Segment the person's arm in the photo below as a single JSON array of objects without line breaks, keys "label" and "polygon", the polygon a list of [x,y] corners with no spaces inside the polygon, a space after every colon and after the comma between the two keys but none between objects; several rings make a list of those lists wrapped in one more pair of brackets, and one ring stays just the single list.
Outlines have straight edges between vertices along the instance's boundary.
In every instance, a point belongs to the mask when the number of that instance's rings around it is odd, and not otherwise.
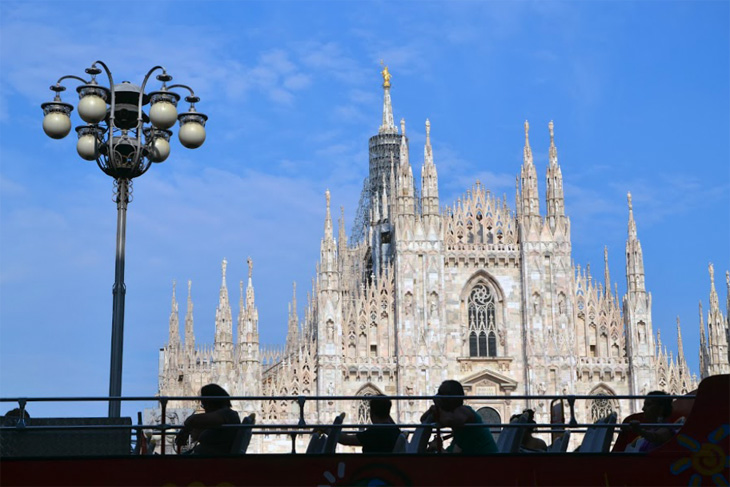
[{"label": "person's arm", "polygon": [[439,424],[453,428],[461,428],[468,422],[473,422],[474,418],[472,417],[471,410],[464,406],[460,406],[453,411],[449,412],[442,409],[439,412]]},{"label": "person's arm", "polygon": [[648,429],[641,426],[638,421],[631,421],[630,426],[632,431],[638,434],[651,443],[655,444],[660,444],[670,440],[673,437],[674,433],[671,429],[665,427],[653,429]]},{"label": "person's arm", "polygon": [[195,429],[201,429],[215,428],[223,425],[226,421],[225,414],[227,409],[221,409],[208,413],[193,414],[186,419],[184,423],[185,428],[192,430]]},{"label": "person's arm", "polygon": [[218,427],[226,423],[225,414],[226,409],[220,409],[209,413],[200,413],[189,416],[185,421],[182,428],[177,435],[175,441],[176,445],[181,447],[188,443],[188,438],[192,437],[193,441],[197,441],[200,434],[205,429]]},{"label": "person's arm", "polygon": [[361,443],[357,437],[357,434],[353,433],[341,433],[338,440],[339,443],[344,445],[351,446],[361,446]]},{"label": "person's arm", "polygon": [[429,409],[425,412],[422,415],[419,421],[422,423],[429,422],[433,421],[438,417],[439,409],[436,405],[431,405]]}]

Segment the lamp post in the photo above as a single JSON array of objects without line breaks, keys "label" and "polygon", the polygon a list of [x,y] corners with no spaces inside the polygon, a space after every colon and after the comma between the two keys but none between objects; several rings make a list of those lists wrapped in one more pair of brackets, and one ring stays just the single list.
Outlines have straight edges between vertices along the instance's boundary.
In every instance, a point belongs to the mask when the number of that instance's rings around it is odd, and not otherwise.
[{"label": "lamp post", "polygon": [[[44,113],[43,128],[48,137],[61,139],[70,133],[72,105],[61,100],[60,94],[66,89],[60,82],[69,79],[83,83],[76,89],[79,95],[78,110],[80,118],[87,124],[76,127],[78,137],[77,152],[84,160],[95,161],[103,172],[114,179],[114,199],[117,205],[117,225],[115,279],[113,291],[112,333],[109,399],[121,397],[125,288],[124,280],[126,216],[127,205],[131,201],[132,179],[141,176],[155,163],[160,163],[166,160],[170,152],[170,129],[179,120],[179,140],[184,147],[193,149],[202,145],[205,139],[205,124],[207,116],[196,111],[195,105],[199,100],[190,87],[180,84],[166,86],[173,79],[162,66],[155,66],[145,75],[141,88],[126,81],[115,85],[109,68],[101,61],[97,61],[84,71],[90,76],[89,80],[73,75],[62,76],[50,89],[56,93],[53,101],[41,104]],[[178,114],[176,106],[181,97],[172,89],[184,89],[190,93],[184,99],[191,104],[187,112]],[[160,90],[144,93],[148,80],[158,70],[156,79],[162,83]],[[109,400],[109,417],[120,417],[120,401]],[[95,78],[103,72],[108,76],[108,87],[99,84]],[[149,115],[142,109],[149,104]]]}]

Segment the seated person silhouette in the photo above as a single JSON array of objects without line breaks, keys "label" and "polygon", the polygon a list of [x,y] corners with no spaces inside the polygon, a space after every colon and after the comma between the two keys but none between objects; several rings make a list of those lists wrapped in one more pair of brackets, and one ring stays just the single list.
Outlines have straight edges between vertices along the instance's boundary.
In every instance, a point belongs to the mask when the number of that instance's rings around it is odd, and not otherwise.
[{"label": "seated person silhouette", "polygon": [[391,453],[401,432],[394,422],[390,415],[392,404],[391,400],[383,395],[378,395],[369,400],[370,412],[370,417],[372,425],[384,425],[386,426],[368,427],[362,431],[355,433],[342,433],[338,440],[340,444],[351,446],[362,446],[362,453]]},{"label": "seated person silhouette", "polygon": [[[635,451],[646,452],[651,451],[669,440],[674,436],[675,432],[671,427],[659,427],[641,426],[639,421],[634,420],[629,423],[629,428],[634,432],[639,435],[631,444]],[[672,398],[668,397],[650,397],[653,396],[664,396],[668,394],[663,391],[653,391],[647,394],[642,410],[643,412],[643,423],[662,423],[667,422],[672,413]]]},{"label": "seated person silhouette", "polygon": [[498,449],[489,429],[485,427],[469,427],[465,425],[474,424],[483,424],[481,417],[471,407],[463,405],[463,398],[451,398],[447,396],[464,396],[464,390],[461,384],[455,380],[446,380],[440,386],[436,396],[433,400],[434,404],[421,416],[421,423],[431,415],[434,421],[440,426],[451,427],[453,434],[452,444],[445,450],[448,452],[470,454],[482,454],[497,453]]},{"label": "seated person silhouette", "polygon": [[2,418],[2,426],[17,426],[21,422],[23,427],[30,416],[26,409],[15,408],[5,413],[5,414]]},{"label": "seated person silhouette", "polygon": [[[527,413],[528,417],[527,422],[528,425],[525,429],[520,447],[520,451],[533,452],[547,451],[547,444],[541,439],[532,436],[535,429],[534,410],[530,409],[525,409],[522,414]],[[510,417],[510,422],[520,418],[521,414],[515,414]]]},{"label": "seated person silhouette", "polygon": [[238,413],[232,410],[229,395],[223,388],[216,384],[209,384],[202,387],[200,396],[213,396],[215,397],[202,399],[201,402],[204,412],[191,415],[185,420],[184,425],[176,437],[175,442],[177,446],[181,447],[188,443],[190,437],[198,443],[189,453],[199,455],[223,455],[230,454],[237,431],[235,428],[220,428],[224,425],[241,423]]}]

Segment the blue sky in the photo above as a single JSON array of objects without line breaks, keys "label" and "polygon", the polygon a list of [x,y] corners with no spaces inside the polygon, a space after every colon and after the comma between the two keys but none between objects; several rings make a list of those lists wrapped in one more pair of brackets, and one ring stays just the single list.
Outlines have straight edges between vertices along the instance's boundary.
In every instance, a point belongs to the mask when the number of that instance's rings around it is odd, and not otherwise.
[{"label": "blue sky", "polygon": [[[420,175],[425,119],[429,117],[442,204],[452,203],[479,178],[493,192],[514,201],[514,182],[522,161],[523,121],[528,118],[544,203],[544,177],[549,139],[547,125],[553,119],[576,262],[603,276],[603,247],[608,245],[611,276],[625,290],[624,249],[627,230],[626,192],[630,190],[645,260],[647,287],[653,295],[653,320],[665,343],[676,350],[676,315],[682,319],[685,354],[694,372],[698,367],[698,301],[708,308],[708,262],[714,262],[721,303],[725,303],[725,270],[730,268],[730,10],[728,2],[236,2],[232,1],[124,2],[124,16],[118,4],[59,1],[0,2],[0,396],[106,395],[108,384],[116,209],[112,201],[112,180],[76,155],[74,138],[51,140],[42,132],[40,104],[52,98],[48,87],[64,74],[80,74],[96,59],[106,61],[117,79],[140,83],[148,68],[162,63],[178,82],[191,85],[202,99],[197,108],[209,116],[206,145],[192,152],[174,141],[169,159],[134,182],[134,198],[128,212],[124,373],[123,390],[126,395],[153,395],[157,385],[157,352],[167,339],[172,281],[176,279],[184,318],[185,282],[192,278],[197,341],[212,343],[222,258],[228,258],[228,287],[237,313],[238,281],[246,278],[246,257],[252,256],[262,342],[283,344],[292,282],[297,280],[301,307],[313,276],[323,229],[326,188],[332,191],[332,207],[345,206],[348,234],[368,165],[367,141],[380,125],[382,105],[380,59],[390,66],[395,119],[405,118],[416,176]],[[73,83],[64,99],[76,103]],[[141,406],[124,407],[129,414]]]}]

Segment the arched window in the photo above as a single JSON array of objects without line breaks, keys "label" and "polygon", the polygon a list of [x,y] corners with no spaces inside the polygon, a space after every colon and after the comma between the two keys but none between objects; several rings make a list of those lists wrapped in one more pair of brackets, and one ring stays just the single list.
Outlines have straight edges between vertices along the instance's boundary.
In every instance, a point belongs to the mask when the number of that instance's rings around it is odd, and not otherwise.
[{"label": "arched window", "polygon": [[603,392],[597,394],[597,398],[591,400],[590,411],[591,421],[594,423],[600,419],[604,418],[610,414],[614,409],[612,402],[609,398],[608,400],[609,395]]},{"label": "arched window", "polygon": [[366,424],[370,422],[370,405],[368,397],[378,395],[381,393],[369,383],[361,389],[356,395],[364,398],[357,405],[357,424]]},{"label": "arched window", "polygon": [[469,355],[473,357],[483,357],[488,356],[493,357],[497,355],[496,338],[495,301],[494,296],[485,283],[478,283],[472,290],[468,299],[468,322],[469,344]]}]

